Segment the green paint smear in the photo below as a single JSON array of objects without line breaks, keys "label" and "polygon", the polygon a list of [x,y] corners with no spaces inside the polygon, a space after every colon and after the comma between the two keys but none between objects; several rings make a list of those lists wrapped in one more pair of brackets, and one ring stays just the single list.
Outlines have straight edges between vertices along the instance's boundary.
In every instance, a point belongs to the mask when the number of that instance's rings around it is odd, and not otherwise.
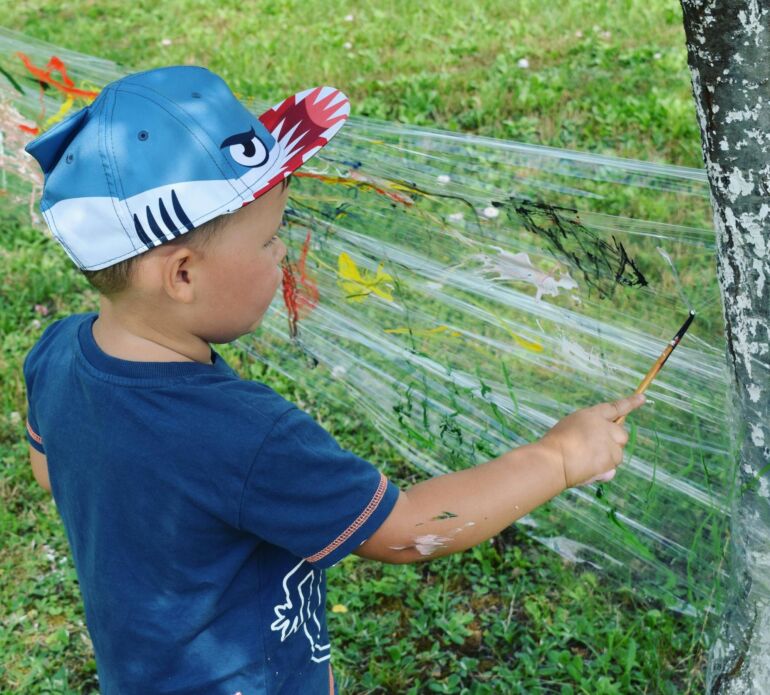
[{"label": "green paint smear", "polygon": [[0,65],[0,72],[11,84],[20,94],[25,95],[25,91],[13,76],[6,70]]}]

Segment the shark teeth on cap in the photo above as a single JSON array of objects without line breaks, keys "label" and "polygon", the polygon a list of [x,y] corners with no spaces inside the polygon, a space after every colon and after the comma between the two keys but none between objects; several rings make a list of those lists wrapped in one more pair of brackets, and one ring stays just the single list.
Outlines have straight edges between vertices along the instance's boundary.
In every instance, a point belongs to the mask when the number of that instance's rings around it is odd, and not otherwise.
[{"label": "shark teeth on cap", "polygon": [[323,99],[335,93],[339,93],[339,91],[332,87],[325,86],[320,89],[318,94],[314,102],[316,104]]},{"label": "shark teeth on cap", "polygon": [[333,106],[340,102],[340,101],[344,101],[344,105],[349,112],[349,101],[342,91],[337,90],[336,94],[329,103],[329,106]]},{"label": "shark teeth on cap", "polygon": [[321,149],[321,145],[316,147],[312,148],[303,154],[302,161],[304,162],[306,161],[315,154]]},{"label": "shark teeth on cap", "polygon": [[[314,92],[316,88],[309,88],[311,89],[304,90],[300,92],[295,95],[295,103],[299,104],[302,101],[310,94]],[[272,108],[276,109],[284,102],[280,102]]]}]

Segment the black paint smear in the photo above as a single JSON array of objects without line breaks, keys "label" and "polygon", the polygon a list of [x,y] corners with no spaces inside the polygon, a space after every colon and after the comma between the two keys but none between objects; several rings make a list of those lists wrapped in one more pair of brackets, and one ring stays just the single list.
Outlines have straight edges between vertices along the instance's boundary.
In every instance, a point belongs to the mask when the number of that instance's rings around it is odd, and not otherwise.
[{"label": "black paint smear", "polygon": [[522,223],[525,228],[537,236],[545,239],[553,255],[581,272],[587,285],[605,299],[612,296],[618,284],[630,287],[647,287],[648,282],[636,263],[629,255],[622,243],[612,236],[612,244],[581,224],[577,210],[524,199],[510,198],[507,204],[493,203],[497,207],[503,207],[510,217]]},{"label": "black paint smear", "polygon": [[323,210],[302,202],[293,198],[289,198],[290,202],[294,207],[287,207],[285,213],[285,219],[286,223],[290,224],[294,222],[303,223],[307,221],[302,217],[301,212],[308,212],[311,218],[316,220],[319,218],[333,222],[337,219],[348,214],[348,204],[344,203],[335,207],[333,211]]}]

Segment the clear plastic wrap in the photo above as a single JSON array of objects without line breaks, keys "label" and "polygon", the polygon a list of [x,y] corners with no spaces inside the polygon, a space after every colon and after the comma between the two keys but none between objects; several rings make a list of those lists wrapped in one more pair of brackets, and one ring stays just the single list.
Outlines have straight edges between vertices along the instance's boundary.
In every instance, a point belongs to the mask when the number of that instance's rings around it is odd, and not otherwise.
[{"label": "clear plastic wrap", "polygon": [[[632,393],[693,306],[698,317],[648,391],[649,405],[627,419],[631,437],[623,465],[612,483],[571,489],[521,521],[532,535],[569,559],[585,563],[686,613],[707,613],[721,602],[726,540],[735,470],[730,453],[728,385],[724,336],[706,178],[702,171],[353,118],[340,135],[293,178],[283,235],[290,249],[282,288],[260,330],[240,341],[250,355],[305,384],[377,429],[411,464],[430,474],[471,466],[538,437],[575,408]],[[59,114],[70,95],[54,86],[41,90],[15,52],[21,50],[41,69],[54,54],[62,60],[76,88],[94,89],[123,73],[117,66],[1,32],[0,36],[2,129],[6,134],[18,117],[31,127]],[[24,206],[41,182],[12,167],[21,150],[9,151],[6,135],[1,183]],[[251,104],[257,114],[268,105]]]}]

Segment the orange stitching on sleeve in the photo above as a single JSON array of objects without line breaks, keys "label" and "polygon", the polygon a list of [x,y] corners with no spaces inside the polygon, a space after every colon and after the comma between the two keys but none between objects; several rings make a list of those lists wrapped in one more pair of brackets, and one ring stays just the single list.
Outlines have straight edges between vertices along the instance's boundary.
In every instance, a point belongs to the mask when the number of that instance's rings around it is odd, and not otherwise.
[{"label": "orange stitching on sleeve", "polygon": [[42,437],[36,433],[35,433],[27,419],[26,426],[27,430],[33,440],[42,445]]},{"label": "orange stitching on sleeve", "polygon": [[387,478],[381,473],[380,482],[377,489],[368,505],[348,528],[333,541],[322,550],[311,557],[305,558],[308,563],[316,562],[329,554],[335,550],[352,536],[368,519],[380,503],[384,495],[387,488]]}]

